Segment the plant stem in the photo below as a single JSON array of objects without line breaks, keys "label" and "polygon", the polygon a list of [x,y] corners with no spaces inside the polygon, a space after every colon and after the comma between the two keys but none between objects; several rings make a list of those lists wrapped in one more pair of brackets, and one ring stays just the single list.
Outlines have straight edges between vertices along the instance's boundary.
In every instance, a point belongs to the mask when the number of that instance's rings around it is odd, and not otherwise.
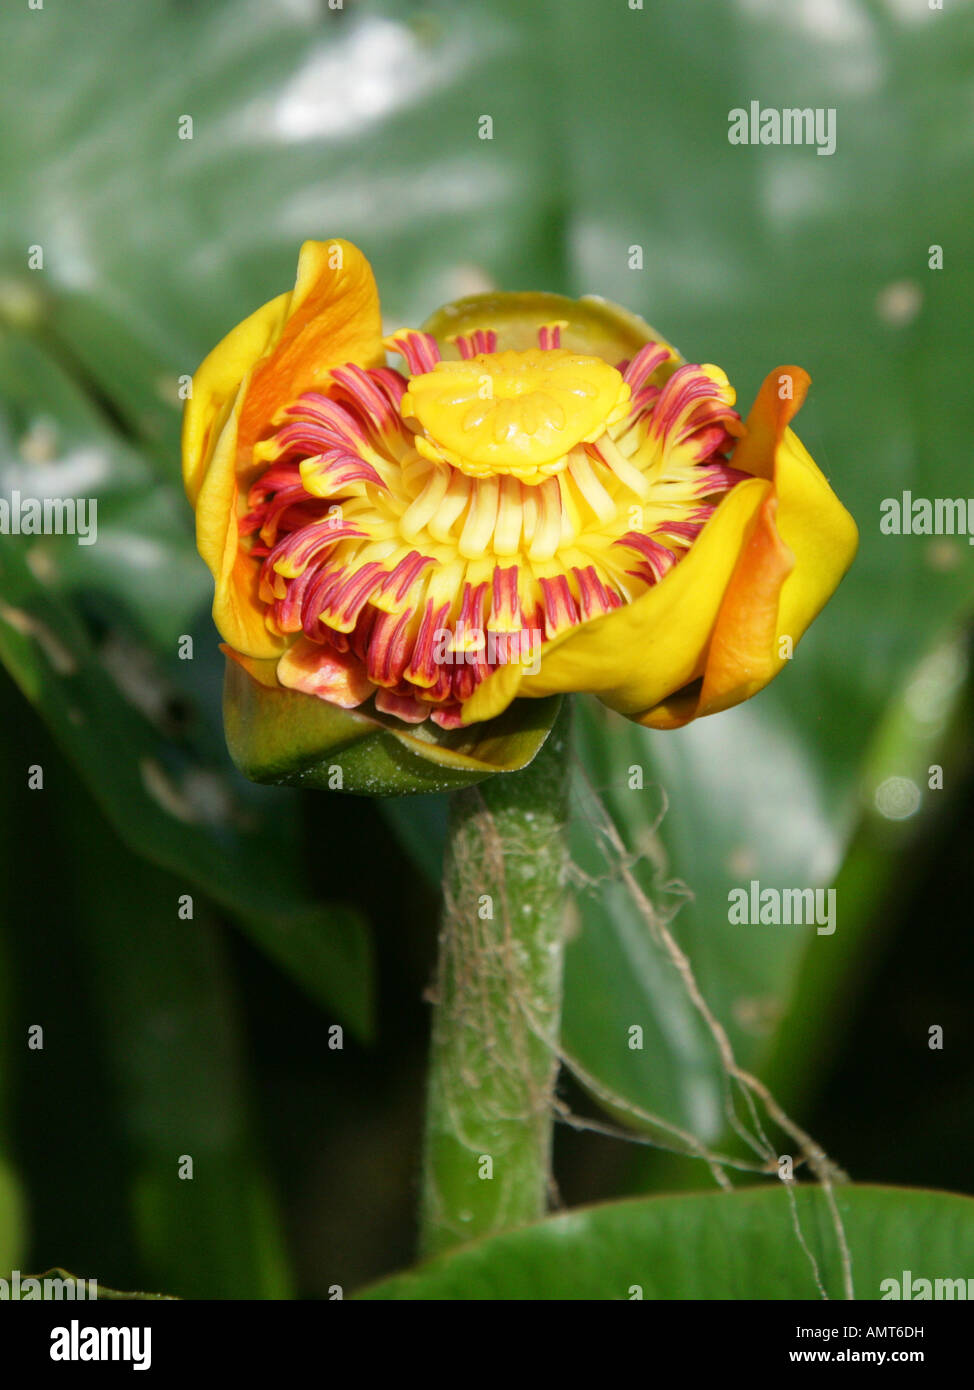
[{"label": "plant stem", "polygon": [[479,1236],[521,1225],[544,1215],[549,1194],[554,1085],[558,1068],[566,900],[569,761],[569,703],[565,701],[548,739],[530,766],[518,773],[500,774],[453,796],[444,879],[444,905],[434,1009],[424,1159],[421,1222],[422,1254],[432,1255]]}]

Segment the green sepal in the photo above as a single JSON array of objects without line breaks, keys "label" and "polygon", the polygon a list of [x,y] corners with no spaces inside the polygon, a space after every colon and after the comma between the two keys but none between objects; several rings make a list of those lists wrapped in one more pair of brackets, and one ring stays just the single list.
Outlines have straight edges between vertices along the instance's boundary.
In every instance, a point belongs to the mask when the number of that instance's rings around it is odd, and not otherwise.
[{"label": "green sepal", "polygon": [[670,347],[676,358],[659,371],[662,379],[676,369],[682,359],[665,338],[641,318],[618,305],[594,296],[577,299],[548,292],[488,292],[460,299],[438,309],[423,325],[423,330],[437,338],[444,358],[457,358],[460,352],[448,341],[458,335],[468,335],[479,329],[497,331],[501,349],[526,350],[537,346],[539,327],[558,321],[568,323],[561,333],[561,347],[575,352],[598,356],[614,365],[631,357],[648,342],[655,341]]},{"label": "green sepal", "polygon": [[448,791],[473,784],[497,773],[519,771],[531,762],[547,738],[558,711],[561,697],[517,701],[494,720],[447,732],[429,722],[409,727],[375,712],[340,709],[316,697],[258,680],[236,661],[228,657],[224,689],[224,723],[229,752],[238,769],[252,781],[387,796]]}]

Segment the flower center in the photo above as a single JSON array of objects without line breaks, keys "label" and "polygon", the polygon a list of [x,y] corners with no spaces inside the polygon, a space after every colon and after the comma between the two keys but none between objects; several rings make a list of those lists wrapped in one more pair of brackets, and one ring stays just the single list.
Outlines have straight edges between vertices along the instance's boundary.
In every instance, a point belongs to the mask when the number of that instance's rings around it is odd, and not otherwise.
[{"label": "flower center", "polygon": [[569,452],[578,444],[595,439],[626,413],[631,389],[617,369],[601,359],[564,350],[540,349],[478,354],[464,361],[438,361],[432,370],[411,379],[400,406],[402,418],[416,431],[415,446],[429,460],[448,462],[470,476],[512,475],[524,482],[537,482],[565,468]]}]

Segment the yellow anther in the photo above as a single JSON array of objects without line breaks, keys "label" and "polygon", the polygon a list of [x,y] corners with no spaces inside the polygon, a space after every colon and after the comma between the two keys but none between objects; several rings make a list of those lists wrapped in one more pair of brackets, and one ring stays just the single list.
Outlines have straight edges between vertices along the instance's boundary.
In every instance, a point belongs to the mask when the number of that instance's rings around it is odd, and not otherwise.
[{"label": "yellow anther", "polygon": [[569,451],[583,441],[595,440],[625,410],[631,390],[618,371],[604,360],[560,349],[534,350],[479,354],[465,361],[438,362],[432,371],[412,378],[401,405],[402,418],[416,422],[425,435],[425,448],[416,440],[423,455],[442,458],[473,477],[510,474],[527,483],[537,483],[565,467]]}]

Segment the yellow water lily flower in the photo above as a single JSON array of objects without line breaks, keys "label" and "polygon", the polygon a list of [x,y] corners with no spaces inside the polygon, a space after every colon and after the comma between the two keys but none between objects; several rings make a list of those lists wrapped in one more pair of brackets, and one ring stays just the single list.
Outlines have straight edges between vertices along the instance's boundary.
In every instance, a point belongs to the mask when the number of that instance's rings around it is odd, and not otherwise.
[{"label": "yellow water lily flower", "polygon": [[401,730],[426,723],[457,730],[496,719],[516,701],[586,690],[643,725],[670,729],[748,699],[777,674],[849,566],[857,545],[856,527],[789,425],[810,384],[806,372],[788,365],[770,372],[745,423],[735,410],[735,392],[720,367],[688,363],[649,326],[613,305],[552,295],[483,294],[446,307],[422,330],[403,329],[384,338],[372,268],[354,245],[334,240],[302,246],[295,289],[256,310],[213,350],[197,371],[183,426],[184,478],[196,512],[199,549],[215,577],[214,619],[230,654],[264,689],[283,689]]}]

